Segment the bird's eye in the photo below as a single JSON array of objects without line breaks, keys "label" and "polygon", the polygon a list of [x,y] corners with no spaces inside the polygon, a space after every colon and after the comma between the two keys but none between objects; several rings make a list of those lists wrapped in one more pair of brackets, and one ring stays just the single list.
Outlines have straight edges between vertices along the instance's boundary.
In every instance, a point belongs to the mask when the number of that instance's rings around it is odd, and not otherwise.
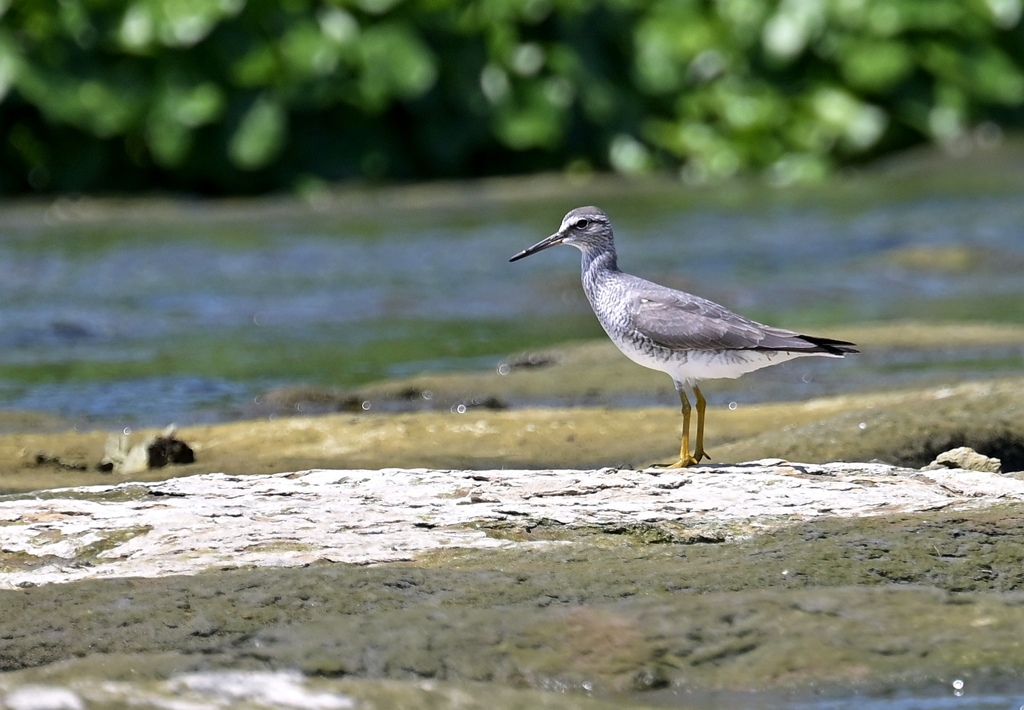
[{"label": "bird's eye", "polygon": [[578,229],[585,229],[589,223],[587,219],[578,219],[574,226]]}]

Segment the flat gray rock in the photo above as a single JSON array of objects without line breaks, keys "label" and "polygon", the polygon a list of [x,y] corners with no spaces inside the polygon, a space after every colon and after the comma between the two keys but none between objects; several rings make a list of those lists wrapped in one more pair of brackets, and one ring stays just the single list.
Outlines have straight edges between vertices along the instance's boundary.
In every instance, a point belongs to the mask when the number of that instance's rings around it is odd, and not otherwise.
[{"label": "flat gray rock", "polygon": [[158,482],[58,489],[0,498],[0,589],[96,578],[190,574],[223,567],[300,565],[321,560],[360,564],[408,561],[434,549],[564,544],[556,541],[517,541],[508,528],[527,530],[543,525],[586,531],[652,526],[689,539],[734,539],[823,516],[846,517],[981,506],[1024,499],[1024,480],[988,472],[951,469],[919,471],[875,463],[794,464],[777,459],[749,463],[675,470],[428,470],[424,469],[322,470],[257,476],[199,475]]},{"label": "flat gray rock", "polygon": [[394,708],[443,708],[450,710],[601,710],[645,707],[624,701],[606,702],[571,693],[553,693],[481,683],[448,683],[429,680],[409,681],[315,678],[290,670],[265,671],[227,670],[175,674],[166,679],[113,680],[91,677],[35,683],[23,681],[24,674],[0,674],[0,706],[8,710],[82,710],[106,707],[165,710],[216,710],[222,708],[234,710],[390,710]]}]

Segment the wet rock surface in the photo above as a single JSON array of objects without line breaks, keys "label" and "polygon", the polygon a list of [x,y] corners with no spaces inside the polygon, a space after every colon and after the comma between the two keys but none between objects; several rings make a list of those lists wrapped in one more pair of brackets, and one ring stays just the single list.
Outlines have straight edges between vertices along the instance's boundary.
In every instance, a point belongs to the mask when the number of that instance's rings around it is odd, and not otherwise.
[{"label": "wet rock surface", "polygon": [[[407,681],[438,680],[479,699],[465,682],[609,694],[639,702],[682,689],[848,687],[882,690],[955,677],[1017,677],[1024,669],[1018,631],[1024,621],[1024,482],[1013,476],[949,469],[923,472],[873,464],[798,465],[771,460],[756,464],[672,472],[610,471],[325,471],[269,476],[198,476],[159,483],[71,489],[3,500],[4,576],[15,588],[0,591],[1,668],[22,674],[0,677],[14,691],[45,671],[57,686],[129,674],[133,683],[180,682],[180,675],[225,670],[295,670],[310,676]],[[402,550],[402,541],[420,540],[419,548]]]},{"label": "wet rock surface", "polygon": [[720,543],[643,543],[628,534],[596,534],[557,544],[489,550],[446,550],[423,558],[415,565],[359,566],[322,562],[298,568],[239,569],[160,578],[97,579],[1,592],[5,669],[32,668],[84,657],[90,666],[49,666],[56,677],[129,676],[135,680],[217,669],[295,669],[314,676],[486,682],[510,686],[642,695],[656,689],[800,687],[835,684],[880,690],[961,677],[973,682],[992,676],[1019,674],[1024,664],[1017,634],[1024,617],[1020,588],[1024,558],[1024,515],[1018,506],[847,519],[824,518],[744,540]]},{"label": "wet rock surface", "polygon": [[[195,450],[195,462],[126,474],[95,471],[109,433],[61,430],[61,422],[7,413],[0,441],[0,626],[0,703],[36,698],[24,689],[47,688],[85,706],[165,705],[178,692],[208,706],[264,707],[258,688],[287,687],[329,704],[353,700],[357,706],[518,707],[601,707],[656,703],[695,708],[701,692],[946,689],[955,677],[973,689],[1024,677],[1019,631],[1024,621],[1024,508],[1020,503],[1024,459],[1024,381],[1020,377],[950,380],[783,403],[709,407],[707,439],[713,464],[682,471],[640,470],[677,453],[679,416],[672,402],[635,410],[603,407],[517,408],[512,384],[528,394],[584,384],[570,402],[598,404],[609,388],[630,388],[645,403],[665,382],[630,382],[594,347],[567,358],[509,360],[509,373],[395,382],[397,396],[512,404],[389,414],[359,411],[181,428],[180,438]],[[1020,331],[907,329],[907,344],[939,351],[945,341],[969,349],[980,333],[1019,350]],[[919,469],[959,446],[1002,461],[1002,474],[978,469],[959,455],[932,472]],[[252,672],[252,695],[235,696],[240,671]]]}]

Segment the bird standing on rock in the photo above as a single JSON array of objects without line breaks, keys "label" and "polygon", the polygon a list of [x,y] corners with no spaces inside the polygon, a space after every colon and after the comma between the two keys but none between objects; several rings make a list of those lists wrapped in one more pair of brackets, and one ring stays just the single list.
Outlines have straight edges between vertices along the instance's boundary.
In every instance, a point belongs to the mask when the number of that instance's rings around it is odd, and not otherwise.
[{"label": "bird standing on rock", "polygon": [[[683,418],[679,460],[666,466],[675,469],[697,464],[709,456],[703,448],[706,400],[696,383],[702,379],[733,378],[761,368],[805,356],[841,357],[858,351],[853,343],[808,335],[769,326],[750,320],[706,299],[619,271],[611,224],[605,213],[595,206],[575,208],[566,214],[557,232],[510,258],[513,262],[558,244],[572,245],[582,252],[582,284],[589,303],[608,336],[625,355],[640,365],[669,374],[679,394]],[[692,454],[689,448],[691,406],[686,389],[694,392],[697,411],[696,444]]]}]

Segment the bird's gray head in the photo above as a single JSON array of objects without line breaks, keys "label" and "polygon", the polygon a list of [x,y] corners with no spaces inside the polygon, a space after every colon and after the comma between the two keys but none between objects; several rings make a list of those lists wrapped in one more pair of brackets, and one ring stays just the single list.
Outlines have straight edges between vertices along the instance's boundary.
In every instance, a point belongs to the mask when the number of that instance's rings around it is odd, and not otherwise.
[{"label": "bird's gray head", "polygon": [[520,252],[511,258],[513,262],[558,244],[566,244],[576,247],[586,254],[595,254],[605,251],[614,252],[613,232],[607,216],[600,208],[590,206],[573,209],[565,215],[558,231],[534,245]]}]

